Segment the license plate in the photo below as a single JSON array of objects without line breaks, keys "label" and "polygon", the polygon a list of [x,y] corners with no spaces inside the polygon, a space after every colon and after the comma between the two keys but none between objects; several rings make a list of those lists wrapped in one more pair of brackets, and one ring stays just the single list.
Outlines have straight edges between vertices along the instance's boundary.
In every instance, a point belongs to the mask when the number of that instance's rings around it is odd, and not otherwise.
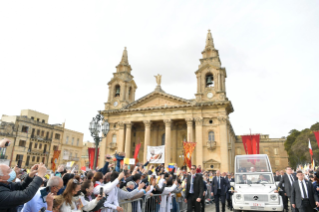
[{"label": "license plate", "polygon": [[264,205],[264,203],[249,203],[250,206],[261,207],[265,206]]}]

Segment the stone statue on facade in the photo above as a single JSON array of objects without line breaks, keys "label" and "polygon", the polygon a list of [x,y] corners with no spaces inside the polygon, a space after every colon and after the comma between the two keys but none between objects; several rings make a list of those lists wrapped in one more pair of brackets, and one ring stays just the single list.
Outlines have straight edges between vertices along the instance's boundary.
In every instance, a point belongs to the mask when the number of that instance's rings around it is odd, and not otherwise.
[{"label": "stone statue on facade", "polygon": [[159,74],[153,77],[157,78],[156,79],[156,82],[159,87],[161,83],[161,77],[163,76]]}]

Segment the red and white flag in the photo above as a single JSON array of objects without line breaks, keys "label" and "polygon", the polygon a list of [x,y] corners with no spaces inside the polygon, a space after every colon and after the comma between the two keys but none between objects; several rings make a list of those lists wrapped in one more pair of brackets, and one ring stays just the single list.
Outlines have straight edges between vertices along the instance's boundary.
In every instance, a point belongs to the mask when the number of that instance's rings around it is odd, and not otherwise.
[{"label": "red and white flag", "polygon": [[309,142],[308,146],[311,157],[311,162],[312,160],[312,158],[313,154],[311,145],[310,140],[309,138]]}]

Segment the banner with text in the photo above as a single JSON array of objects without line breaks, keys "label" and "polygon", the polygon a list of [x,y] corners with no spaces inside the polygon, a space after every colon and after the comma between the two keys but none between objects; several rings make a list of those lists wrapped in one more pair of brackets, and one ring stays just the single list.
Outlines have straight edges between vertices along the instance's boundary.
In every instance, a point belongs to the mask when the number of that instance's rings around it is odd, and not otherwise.
[{"label": "banner with text", "polygon": [[150,163],[165,163],[165,145],[161,146],[147,146],[147,161],[148,159]]}]

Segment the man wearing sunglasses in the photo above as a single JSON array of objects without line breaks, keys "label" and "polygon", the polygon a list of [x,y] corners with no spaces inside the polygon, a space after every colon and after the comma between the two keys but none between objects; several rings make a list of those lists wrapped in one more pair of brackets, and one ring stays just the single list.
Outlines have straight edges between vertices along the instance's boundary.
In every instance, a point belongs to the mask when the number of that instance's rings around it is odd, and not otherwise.
[{"label": "man wearing sunglasses", "polygon": [[192,165],[191,168],[191,174],[187,176],[186,196],[185,202],[187,203],[187,211],[190,212],[194,210],[197,212],[198,211],[202,211],[200,210],[201,206],[201,200],[203,195],[204,189],[204,187],[203,182],[204,184],[203,178],[201,174],[196,174],[196,165]]}]

